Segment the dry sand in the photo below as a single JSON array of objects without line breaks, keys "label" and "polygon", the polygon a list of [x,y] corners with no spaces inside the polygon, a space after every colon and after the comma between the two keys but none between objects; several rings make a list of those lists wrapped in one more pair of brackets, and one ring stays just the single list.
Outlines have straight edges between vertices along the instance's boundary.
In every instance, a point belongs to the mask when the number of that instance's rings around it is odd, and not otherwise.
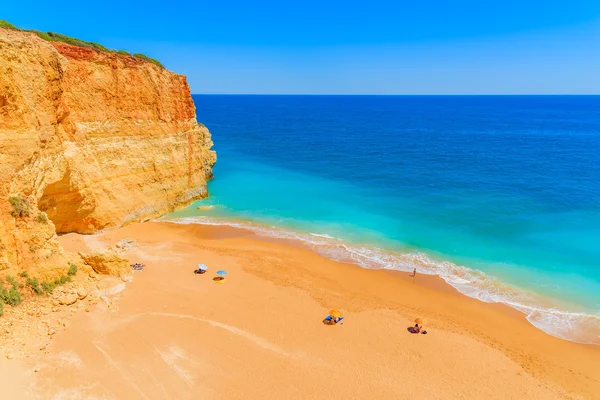
[{"label": "dry sand", "polygon": [[[40,371],[33,374],[34,361],[3,360],[0,364],[1,381],[8,398],[77,399],[307,399],[509,399],[600,398],[600,348],[556,339],[531,326],[521,314],[505,306],[486,304],[461,295],[437,277],[417,275],[414,285],[407,274],[367,270],[351,265],[331,261],[300,247],[261,239],[246,231],[229,228],[159,223],[135,224],[94,238],[69,235],[60,238],[67,251],[84,251],[91,245],[111,245],[128,236],[139,244],[127,253],[131,260],[145,262],[146,270],[137,273],[112,310],[96,310],[76,315],[69,330],[57,334],[49,354],[34,360]],[[331,307],[344,311],[344,323],[329,327],[321,322]],[[413,335],[407,331],[415,317],[425,318],[428,335]],[[229,271],[224,285],[211,281],[218,268]],[[206,263],[210,269],[205,275],[193,275],[195,264]]]}]

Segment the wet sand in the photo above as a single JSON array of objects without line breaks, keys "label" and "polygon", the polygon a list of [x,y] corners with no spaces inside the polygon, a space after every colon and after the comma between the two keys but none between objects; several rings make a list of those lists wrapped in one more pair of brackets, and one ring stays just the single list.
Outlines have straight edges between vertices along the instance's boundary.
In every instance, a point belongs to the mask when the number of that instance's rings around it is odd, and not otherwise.
[{"label": "wet sand", "polygon": [[[33,361],[9,364],[29,378],[10,384],[26,393],[22,398],[93,399],[405,399],[409,398],[452,399],[463,398],[509,399],[600,398],[600,348],[557,339],[531,326],[521,313],[504,306],[483,303],[462,295],[437,277],[417,275],[414,284],[409,274],[365,269],[332,261],[300,247],[256,237],[251,232],[225,227],[147,223],[135,224],[94,237],[66,235],[60,238],[67,251],[89,251],[90,244],[107,246],[132,237],[139,245],[126,253],[132,262],[144,262],[147,266],[121,294],[113,309],[78,313],[66,331],[58,333],[48,354],[35,361],[40,371],[32,375]],[[321,323],[331,308],[341,309],[346,319],[334,327]],[[427,335],[413,335],[407,331],[417,316],[426,319]],[[224,284],[215,284],[212,279],[220,268],[229,272]],[[196,263],[205,263],[210,270],[204,275],[193,275]],[[0,371],[4,370],[12,360],[0,363]]]}]

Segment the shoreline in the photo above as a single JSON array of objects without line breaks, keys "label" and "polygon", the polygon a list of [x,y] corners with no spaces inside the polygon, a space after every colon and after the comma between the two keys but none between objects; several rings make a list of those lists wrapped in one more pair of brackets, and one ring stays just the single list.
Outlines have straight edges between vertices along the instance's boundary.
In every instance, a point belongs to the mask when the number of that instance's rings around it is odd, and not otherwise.
[{"label": "shoreline", "polygon": [[[439,399],[470,398],[534,398],[557,399],[597,398],[600,391],[600,348],[557,339],[531,326],[520,312],[499,304],[489,304],[464,296],[436,276],[418,276],[414,285],[407,273],[367,269],[328,259],[307,249],[263,238],[236,228],[150,222],[128,226],[93,236],[66,234],[59,239],[67,251],[86,251],[91,246],[110,246],[127,237],[138,245],[125,253],[131,262],[144,262],[146,267],[114,302],[114,307],[75,314],[70,329],[56,335],[48,354],[35,362],[40,367],[29,387],[40,398],[132,398],[159,399],[167,397],[220,399],[241,398],[349,398],[405,398],[420,396]],[[333,327],[320,322],[331,308],[341,309],[345,317],[344,323]],[[428,335],[413,335],[406,331],[417,317],[424,318]],[[223,286],[211,282],[218,268],[229,272]],[[192,274],[197,263],[207,263],[209,270],[205,275]],[[35,366],[24,359],[25,371]],[[337,382],[333,393],[330,382]]]},{"label": "shoreline", "polygon": [[[329,258],[320,254],[312,249],[300,240],[263,236],[249,229],[227,225],[226,223],[222,225],[215,225],[199,223],[199,225],[216,230],[211,238],[227,239],[236,238],[246,238],[263,242],[281,244],[309,251],[319,256],[330,260],[334,262],[343,264],[351,268],[358,268],[369,271],[380,271],[396,279],[402,280],[404,283],[415,284],[416,280],[412,281],[412,273],[405,271],[386,269],[372,269],[364,268],[352,262],[345,262]],[[508,304],[501,302],[486,302],[462,293],[439,275],[422,273],[417,272],[418,286],[460,298],[467,299],[481,303],[503,314],[527,323],[544,333],[557,339],[597,349],[600,353],[600,345],[589,343],[583,343],[555,336],[532,324],[527,319],[526,313]],[[164,219],[149,222],[154,223],[163,223],[181,225],[189,225],[186,223],[180,223],[175,220]]]},{"label": "shoreline", "polygon": [[[307,249],[332,260],[350,264],[371,270],[382,270],[401,273],[410,273],[413,267],[417,266],[417,272],[420,277],[435,276],[443,282],[437,289],[448,286],[461,295],[489,304],[501,304],[525,317],[529,323],[537,329],[558,338],[581,344],[600,345],[600,316],[572,310],[581,307],[576,305],[507,284],[480,271],[437,258],[417,250],[404,254],[382,249],[369,245],[363,245],[346,242],[341,239],[322,234],[308,233],[281,228],[244,220],[211,218],[207,216],[164,218],[153,221],[158,223],[195,224],[206,226],[227,227],[244,231],[260,240],[271,241]],[[378,252],[375,266],[366,266],[371,260],[359,252],[366,247]],[[388,268],[389,263],[398,264],[398,258],[404,269]],[[329,254],[331,246],[337,247],[335,254]],[[482,293],[489,300],[480,299]],[[345,253],[340,255],[339,246]],[[441,266],[442,270],[436,269]]]}]

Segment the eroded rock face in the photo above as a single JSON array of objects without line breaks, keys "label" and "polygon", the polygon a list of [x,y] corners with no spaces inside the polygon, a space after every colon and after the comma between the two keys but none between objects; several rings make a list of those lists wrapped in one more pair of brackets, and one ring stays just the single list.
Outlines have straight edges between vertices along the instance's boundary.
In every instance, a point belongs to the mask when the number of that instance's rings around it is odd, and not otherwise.
[{"label": "eroded rock face", "polygon": [[[57,265],[66,266],[65,255],[55,239],[54,231],[86,233],[155,217],[187,205],[192,201],[207,195],[206,180],[212,176],[212,167],[216,159],[209,131],[195,121],[195,109],[185,77],[132,57],[45,41],[33,34],[0,29],[0,250],[0,269],[16,268],[17,264]],[[29,199],[32,209],[30,217],[13,217],[8,199],[13,194]],[[47,224],[37,223],[37,214],[43,210],[50,220]]]},{"label": "eroded rock face", "polygon": [[113,248],[103,252],[97,252],[90,254],[86,254],[80,253],[80,255],[86,264],[88,264],[97,274],[110,275],[120,277],[131,275],[131,268],[127,259],[120,257]]},{"label": "eroded rock face", "polygon": [[[9,210],[0,217],[0,275],[9,274],[16,275],[16,269],[23,270],[43,281],[52,281],[57,277],[67,272],[69,257],[63,250],[56,235],[54,226],[50,220],[40,218],[40,213],[32,208],[28,215],[10,219],[11,215]],[[0,202],[7,202],[3,198]],[[0,213],[4,211],[0,206]]]}]

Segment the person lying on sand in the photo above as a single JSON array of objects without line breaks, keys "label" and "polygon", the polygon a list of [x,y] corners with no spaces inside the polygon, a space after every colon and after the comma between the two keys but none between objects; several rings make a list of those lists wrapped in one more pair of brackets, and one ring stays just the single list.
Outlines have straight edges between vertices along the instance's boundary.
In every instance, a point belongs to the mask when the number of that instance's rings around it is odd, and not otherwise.
[{"label": "person lying on sand", "polygon": [[427,334],[427,331],[423,329],[423,327],[418,324],[415,324],[415,326],[408,329],[412,334],[419,334],[419,333],[423,334]]},{"label": "person lying on sand", "polygon": [[339,317],[331,315],[328,315],[323,321],[323,323],[330,325],[335,325],[343,320],[343,317]]}]

